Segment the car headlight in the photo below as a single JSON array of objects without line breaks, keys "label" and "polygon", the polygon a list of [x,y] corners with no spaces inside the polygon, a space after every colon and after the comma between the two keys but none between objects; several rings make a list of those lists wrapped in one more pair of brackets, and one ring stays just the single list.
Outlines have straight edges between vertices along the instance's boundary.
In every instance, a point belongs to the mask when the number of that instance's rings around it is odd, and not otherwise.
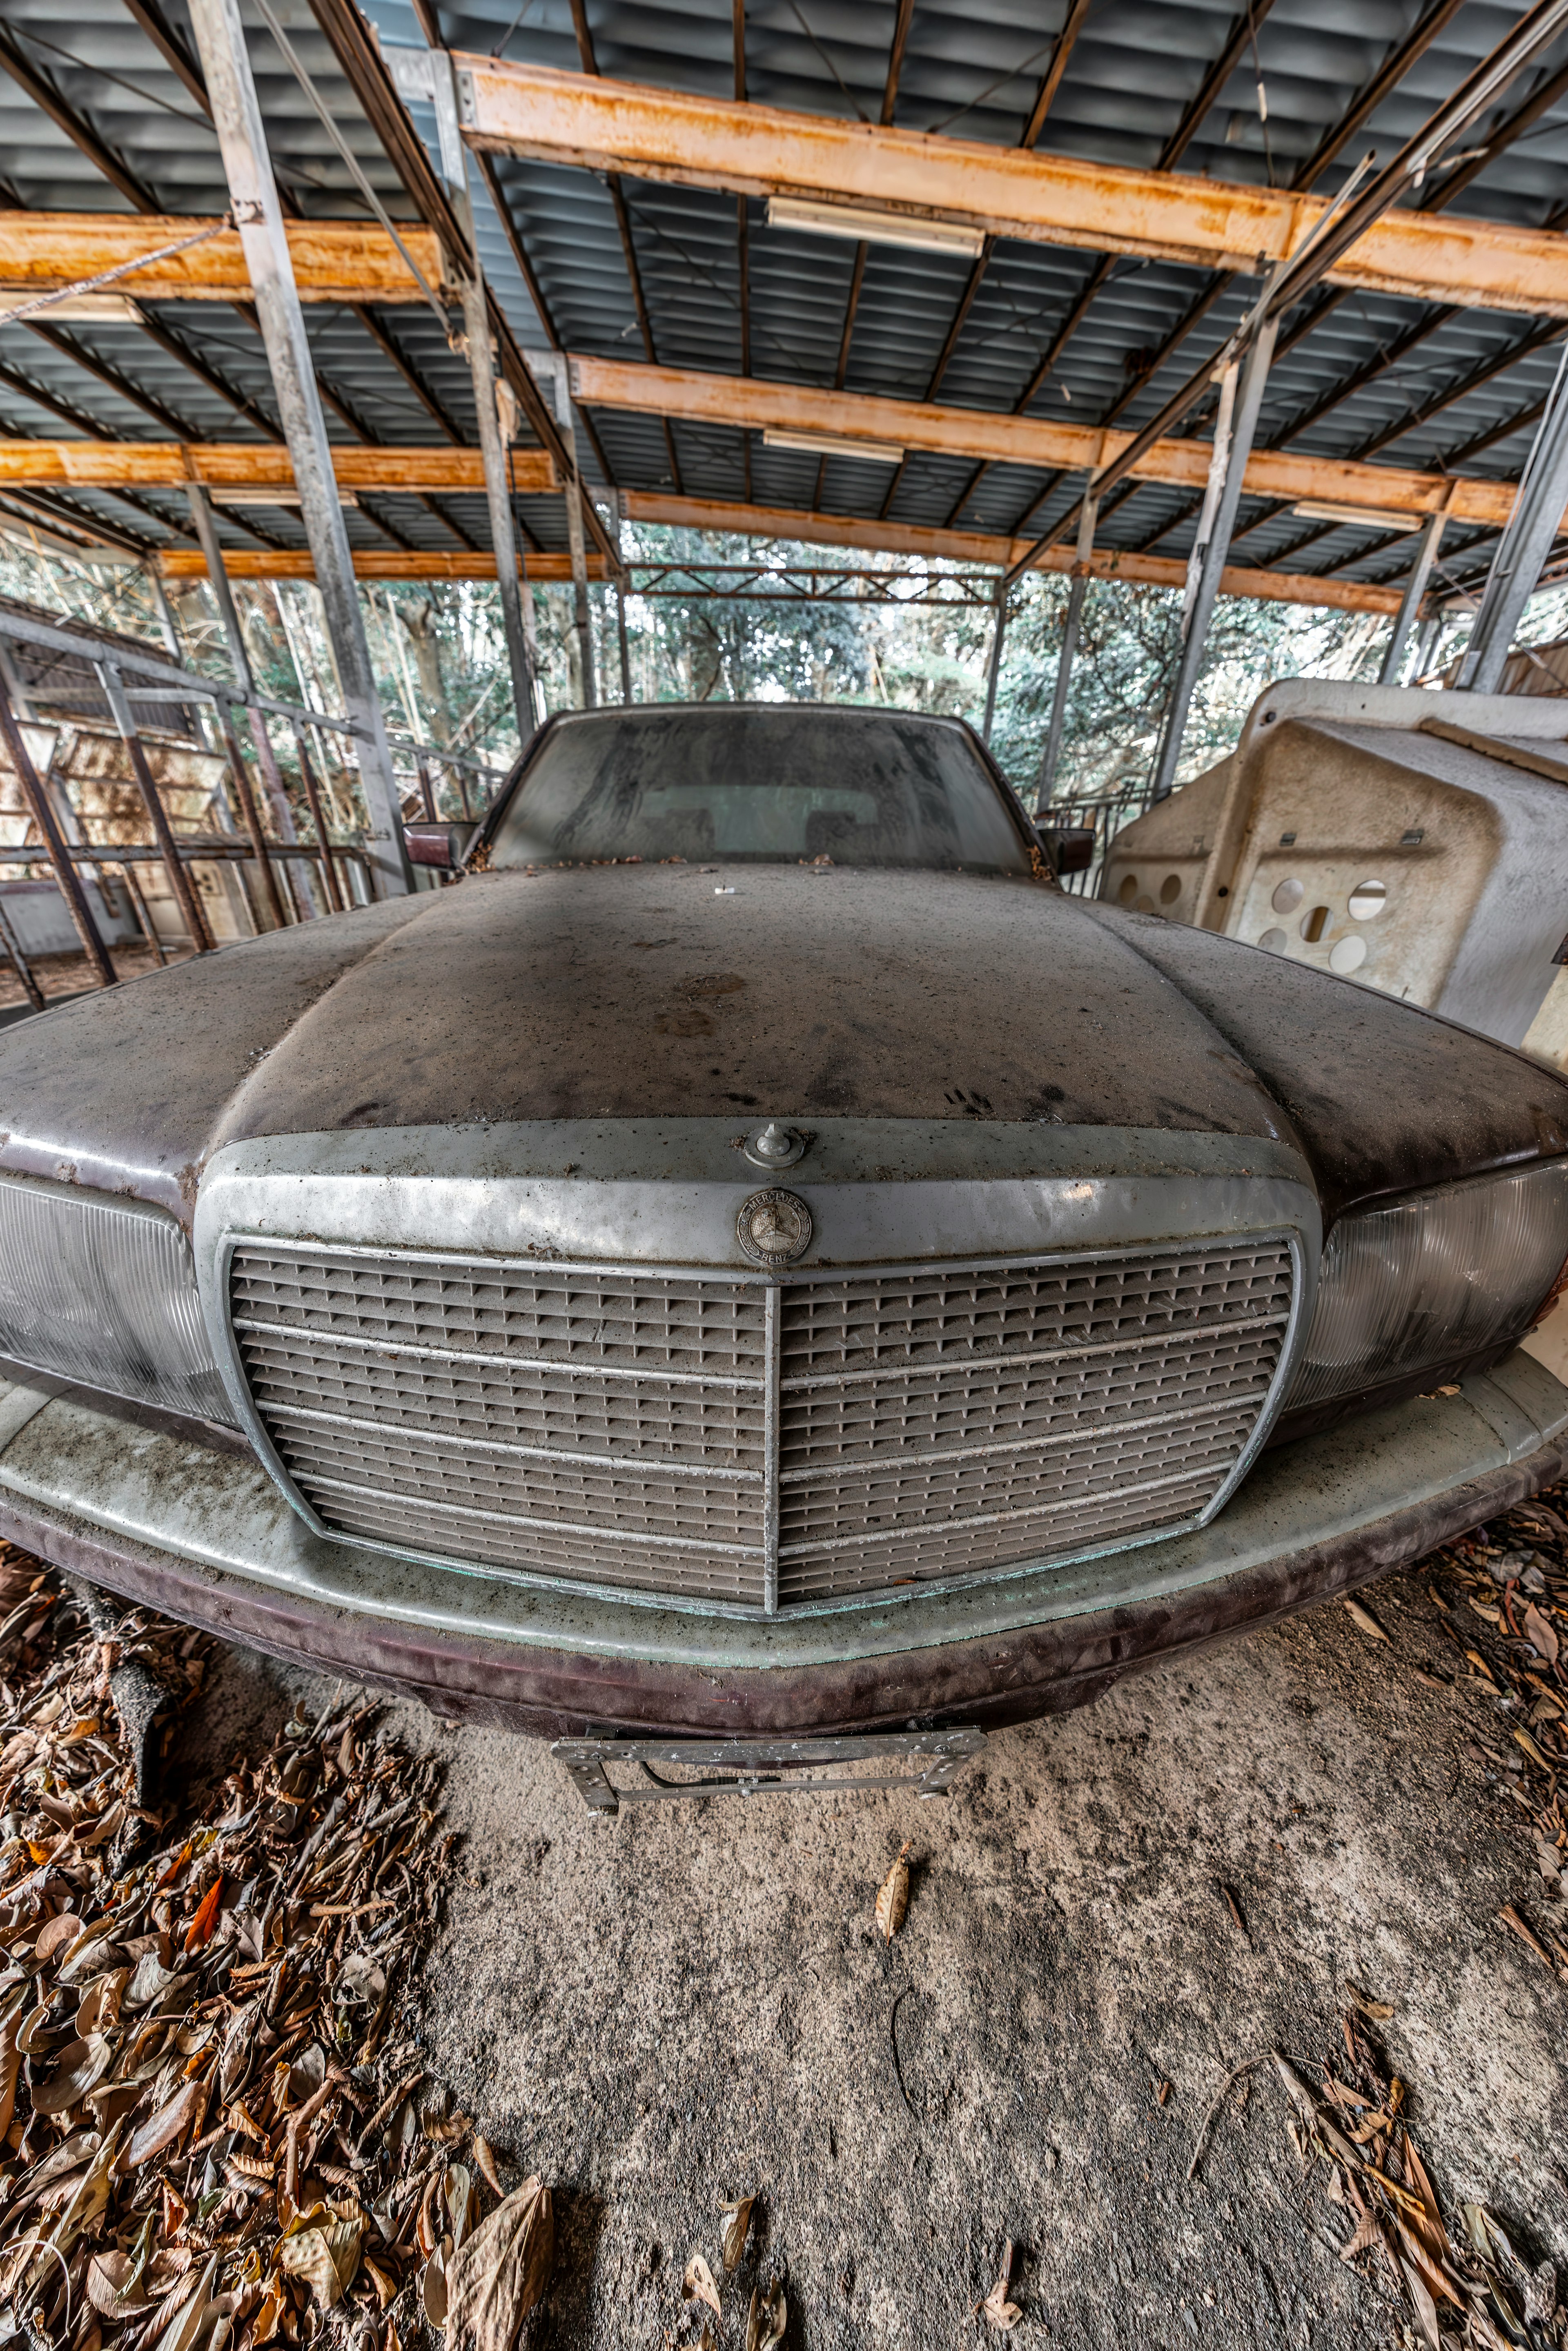
[{"label": "car headlight", "polygon": [[1504,1175],[1456,1182],[1384,1206],[1347,1214],[1333,1228],[1323,1253],[1314,1316],[1286,1410],[1376,1388],[1483,1354],[1525,1334],[1568,1259],[1568,1161],[1557,1160]]},{"label": "car headlight", "polygon": [[32,1367],[169,1411],[232,1424],[234,1417],[206,1337],[188,1240],[172,1217],[146,1204],[57,1182],[0,1176],[0,1353]]}]

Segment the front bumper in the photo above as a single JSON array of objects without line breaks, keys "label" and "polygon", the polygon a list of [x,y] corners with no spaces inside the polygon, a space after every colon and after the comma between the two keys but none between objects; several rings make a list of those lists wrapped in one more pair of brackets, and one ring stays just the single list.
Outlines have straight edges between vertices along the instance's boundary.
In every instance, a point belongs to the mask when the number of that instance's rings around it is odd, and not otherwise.
[{"label": "front bumper", "polygon": [[1024,1721],[1092,1699],[1129,1671],[1356,1588],[1558,1479],[1568,1466],[1568,1388],[1521,1351],[1449,1396],[1414,1399],[1265,1454],[1219,1518],[1206,1528],[1100,1559],[1014,1572],[996,1582],[818,1615],[757,1620],[709,1617],[421,1566],[312,1534],[246,1448],[213,1444],[55,1380],[0,1379],[0,1532],[65,1569],[240,1644],[419,1697],[434,1709],[556,1737],[627,1731],[740,1738]]}]

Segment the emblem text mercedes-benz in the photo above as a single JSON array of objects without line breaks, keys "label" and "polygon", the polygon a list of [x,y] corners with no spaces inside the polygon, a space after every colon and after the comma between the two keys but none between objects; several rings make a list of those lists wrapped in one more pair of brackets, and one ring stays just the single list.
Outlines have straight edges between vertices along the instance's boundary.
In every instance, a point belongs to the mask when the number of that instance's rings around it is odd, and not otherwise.
[{"label": "emblem text mercedes-benz", "polygon": [[791,1264],[808,1250],[813,1237],[813,1222],[808,1207],[798,1196],[783,1189],[767,1189],[749,1196],[737,1213],[737,1232],[741,1249],[753,1262],[769,1270]]}]

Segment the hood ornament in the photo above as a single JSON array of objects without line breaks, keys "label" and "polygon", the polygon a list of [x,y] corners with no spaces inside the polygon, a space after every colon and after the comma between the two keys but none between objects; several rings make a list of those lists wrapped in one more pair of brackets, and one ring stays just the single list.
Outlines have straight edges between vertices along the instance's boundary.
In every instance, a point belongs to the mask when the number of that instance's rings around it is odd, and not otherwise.
[{"label": "hood ornament", "polygon": [[803,1156],[807,1148],[807,1139],[797,1131],[778,1121],[771,1121],[747,1137],[744,1145],[744,1155],[752,1164],[766,1168],[780,1168],[793,1164]]},{"label": "hood ornament", "polygon": [[741,1249],[752,1262],[768,1270],[780,1269],[796,1261],[810,1246],[814,1229],[810,1209],[799,1196],[783,1189],[768,1189],[753,1194],[742,1204],[737,1217],[737,1235]]}]

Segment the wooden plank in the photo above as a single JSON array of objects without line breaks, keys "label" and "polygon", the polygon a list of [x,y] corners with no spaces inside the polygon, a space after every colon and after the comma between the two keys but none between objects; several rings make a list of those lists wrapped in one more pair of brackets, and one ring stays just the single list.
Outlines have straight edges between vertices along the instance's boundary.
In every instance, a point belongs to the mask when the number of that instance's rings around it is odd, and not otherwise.
[{"label": "wooden plank", "polygon": [[[1034,152],[772,108],[714,95],[653,88],[465,54],[456,57],[465,137],[478,148],[660,181],[756,195],[786,194],[974,227],[992,235],[1258,274],[1298,249],[1326,209],[1326,199],[1181,173],[1105,166]],[[1420,300],[1568,318],[1568,240],[1553,232],[1396,208],[1374,225],[1331,272],[1329,281]]]},{"label": "wooden plank", "polygon": [[[215,225],[200,217],[20,212],[7,212],[0,239],[0,293],[23,298],[74,285]],[[382,305],[423,301],[423,296],[393,242],[378,225],[289,219],[286,225],[296,279],[302,300]],[[116,280],[112,291],[151,300],[248,301],[253,295],[238,232],[230,229],[185,252]],[[427,227],[400,224],[400,235],[432,287],[446,275],[440,241]]]}]

